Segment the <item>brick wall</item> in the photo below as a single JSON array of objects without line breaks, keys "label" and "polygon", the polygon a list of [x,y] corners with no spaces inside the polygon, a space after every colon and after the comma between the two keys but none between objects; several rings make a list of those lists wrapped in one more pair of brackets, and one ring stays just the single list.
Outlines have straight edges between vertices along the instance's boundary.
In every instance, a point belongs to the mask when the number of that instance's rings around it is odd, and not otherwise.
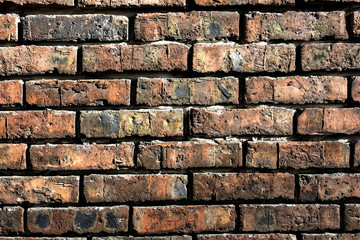
[{"label": "brick wall", "polygon": [[309,240],[360,240],[360,11],[360,0],[56,0],[0,0],[0,240]]}]

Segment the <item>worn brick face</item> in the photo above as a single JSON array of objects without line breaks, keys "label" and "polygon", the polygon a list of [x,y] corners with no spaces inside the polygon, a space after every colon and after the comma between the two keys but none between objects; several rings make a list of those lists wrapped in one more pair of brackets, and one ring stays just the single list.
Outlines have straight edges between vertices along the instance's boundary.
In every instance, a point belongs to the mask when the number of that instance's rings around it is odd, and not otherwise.
[{"label": "worn brick face", "polygon": [[170,105],[204,105],[227,104],[239,104],[239,82],[237,78],[231,77],[218,78],[206,77],[204,78],[139,78],[137,84],[137,95],[136,100],[138,104],[144,104],[149,106]]},{"label": "worn brick face", "polygon": [[121,138],[129,136],[152,136],[156,137],[179,136],[183,136],[183,114],[182,110],[160,110],[154,109],[152,110],[124,110],[114,111],[110,110],[106,111],[82,111],[80,118],[80,131],[87,137],[100,137]]},{"label": "worn brick face", "polygon": [[227,141],[221,140],[219,141],[202,141],[180,142],[158,142],[158,141],[140,145],[140,150],[137,159],[137,165],[147,169],[161,169],[159,167],[171,169],[179,169],[207,167],[238,167],[242,165],[242,149],[241,142],[235,141]]},{"label": "worn brick face", "polygon": [[196,109],[192,109],[190,117],[191,121],[191,130],[192,134],[197,135],[215,136],[240,135],[252,134],[255,135],[288,135],[292,134],[292,128],[293,110],[289,109],[268,107],[264,108],[244,109],[218,110]]},{"label": "worn brick face", "polygon": [[0,209],[0,234],[2,235],[6,235],[10,233],[24,233],[24,210],[22,207],[16,206],[14,207],[4,207]]},{"label": "worn brick face", "polygon": [[79,207],[57,208],[29,208],[27,212],[28,217],[27,222],[28,230],[32,233],[38,233],[55,235],[59,235],[71,232],[74,232],[78,234],[89,233],[102,233],[100,232],[113,233],[126,232],[128,229],[128,225],[129,207],[125,206],[114,206],[110,207]]},{"label": "worn brick face", "polygon": [[312,76],[308,77],[298,76],[290,76],[288,77],[279,77],[275,78],[269,77],[250,77],[245,80],[246,87],[245,98],[247,103],[273,103],[296,104],[321,103],[336,102],[344,102],[347,98],[347,79],[342,77],[328,76]]},{"label": "worn brick face", "polygon": [[23,103],[23,81],[19,80],[9,80],[7,81],[1,81],[0,84],[0,106],[11,106],[22,105]]},{"label": "worn brick face", "polygon": [[[16,14],[0,14],[0,40],[13,41],[18,41],[18,24],[20,21],[20,17]],[[1,0],[0,2],[1,4]]]},{"label": "worn brick face", "polygon": [[207,12],[203,11],[193,11],[186,13],[178,13],[174,12],[166,13],[160,13],[140,14],[136,16],[135,23],[135,37],[137,40],[148,41],[169,40],[167,39],[196,41],[218,39],[226,38],[235,39],[239,38],[240,18],[238,12],[227,12],[211,11]]},{"label": "worn brick face", "polygon": [[5,3],[10,3],[18,5],[52,5],[57,6],[55,5],[64,6],[74,6],[74,0],[48,0],[44,1],[40,0],[0,0],[0,4]]},{"label": "worn brick face", "polygon": [[340,234],[332,233],[328,233],[324,234],[302,234],[302,239],[307,240],[335,240],[339,239],[350,240],[355,240],[359,238],[360,238],[360,235],[358,234],[354,234],[338,233]]},{"label": "worn brick face", "polygon": [[346,204],[345,207],[345,229],[348,231],[356,231],[360,230],[360,205],[358,204]]},{"label": "worn brick face", "polygon": [[204,235],[199,235],[196,237],[200,240],[232,240],[230,239],[237,240],[295,240],[297,236],[290,234],[202,234]]},{"label": "worn brick face", "polygon": [[26,102],[31,105],[42,107],[59,106],[91,106],[114,105],[130,105],[130,87],[131,81],[126,79],[121,79],[117,80],[112,80],[38,80],[28,81],[25,83],[26,91]]},{"label": "worn brick face", "polygon": [[195,0],[195,4],[202,6],[228,6],[247,5],[268,5],[272,6],[287,5],[291,5],[295,4],[295,0],[232,0],[234,1],[226,0]]},{"label": "worn brick face", "polygon": [[246,162],[246,167],[259,168],[277,169],[278,155],[278,147],[276,142],[268,142],[263,141],[259,142],[248,142],[247,149]]},{"label": "worn brick face", "polygon": [[337,205],[303,204],[299,205],[289,204],[269,205],[263,204],[259,205],[253,204],[255,205],[240,205],[240,230],[243,231],[269,232],[276,231],[283,231],[287,232],[292,231],[336,230],[340,228],[340,207]]},{"label": "worn brick face", "polygon": [[71,46],[44,46],[26,45],[28,46],[6,47],[0,47],[0,76],[17,75],[30,75],[52,73],[55,71],[61,74],[75,74],[77,71],[77,47]]},{"label": "worn brick face", "polygon": [[134,166],[133,158],[134,152],[134,143],[123,143],[121,144],[96,144],[88,145],[90,144],[78,145],[74,144],[40,145],[32,145],[30,149],[30,159],[33,169],[38,170],[114,170],[122,168],[129,168]]},{"label": "worn brick face", "polygon": [[205,231],[230,231],[235,229],[235,206],[231,205],[222,205],[178,206],[155,207],[135,207],[134,210],[133,222],[134,228],[138,234],[158,234],[170,232],[183,233],[187,233]]},{"label": "worn brick face", "polygon": [[20,170],[21,169],[26,169],[26,153],[27,145],[25,144],[0,144],[0,168],[1,170],[12,169]]},{"label": "worn brick face", "polygon": [[186,5],[186,1],[184,0],[157,0],[159,1],[153,0],[138,0],[134,1],[128,0],[80,0],[79,5],[83,7],[89,6],[104,7],[110,7],[114,8],[123,7],[181,7]]},{"label": "worn brick face", "polygon": [[278,173],[274,174],[270,173],[241,173],[237,174],[233,173],[225,173],[221,174],[215,173],[196,173],[193,178],[194,184],[194,190],[193,195],[195,200],[233,200],[242,199],[246,200],[261,199],[278,199],[276,198],[290,199],[294,199],[295,183],[295,176],[287,173]]},{"label": "worn brick face", "polygon": [[132,175],[126,174],[128,175],[91,175],[85,177],[84,182],[85,187],[84,192],[87,202],[124,202],[133,201],[138,202],[168,200],[179,200],[187,198],[187,187],[186,187],[188,180],[186,175],[167,175],[163,174],[161,175],[155,174]]},{"label": "worn brick face", "polygon": [[291,44],[270,44],[268,45],[263,43],[253,44],[248,44],[240,45],[233,42],[227,43],[199,43],[194,45],[193,64],[193,70],[196,72],[206,73],[219,71],[227,73],[228,72],[242,72],[246,73],[267,72],[290,72],[295,71],[295,45]]},{"label": "worn brick face", "polygon": [[245,15],[246,19],[246,38],[247,42],[278,40],[301,40],[305,41],[314,40],[318,40],[326,38],[343,39],[347,39],[348,36],[346,28],[345,11],[322,12],[303,12],[289,11],[284,13],[267,13],[253,12]]}]

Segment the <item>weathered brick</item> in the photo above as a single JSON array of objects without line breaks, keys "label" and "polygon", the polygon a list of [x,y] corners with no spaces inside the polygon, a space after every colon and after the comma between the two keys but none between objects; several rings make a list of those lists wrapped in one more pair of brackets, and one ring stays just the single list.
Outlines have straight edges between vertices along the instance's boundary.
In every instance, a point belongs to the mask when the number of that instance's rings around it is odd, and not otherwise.
[{"label": "weathered brick", "polygon": [[242,199],[246,200],[263,199],[294,199],[295,185],[295,176],[287,173],[195,173],[193,179],[193,196],[194,200],[200,200],[204,201],[215,200],[217,201],[222,200],[233,200]]},{"label": "weathered brick", "polygon": [[219,110],[199,109],[192,109],[190,115],[190,121],[191,125],[190,127],[191,133],[196,135],[199,134],[209,136],[217,136],[240,135],[252,134],[257,135],[292,135],[293,119],[294,110],[290,109],[270,107],[265,107],[263,108],[241,109],[223,109]]},{"label": "weathered brick", "polygon": [[360,230],[360,205],[358,204],[346,204],[344,213],[345,217],[344,222],[345,220],[345,230],[348,231],[356,231]]},{"label": "weathered brick", "polygon": [[352,82],[351,89],[351,96],[354,101],[359,102],[360,102],[360,77],[354,77]]},{"label": "weathered brick", "polygon": [[8,80],[4,81],[0,81],[0,106],[9,106],[22,105],[23,97],[23,81],[19,80]]},{"label": "weathered brick", "polygon": [[275,6],[284,5],[293,5],[295,4],[295,0],[195,0],[195,4],[202,6],[227,6],[246,5],[271,5]]},{"label": "weathered brick", "polygon": [[341,3],[355,3],[360,2],[359,0],[304,0],[304,2],[309,3],[320,3],[324,4],[324,2],[328,2],[332,3],[330,2]]},{"label": "weathered brick", "polygon": [[246,160],[246,167],[261,168],[276,169],[277,167],[278,155],[277,143],[275,142],[267,142],[263,141],[259,142],[255,142],[248,142]]},{"label": "weathered brick", "polygon": [[346,27],[345,11],[321,12],[303,12],[289,11],[284,13],[271,13],[251,12],[245,15],[246,21],[246,42],[278,40],[300,40],[305,41],[314,40],[318,40],[326,38],[343,39],[348,39]]},{"label": "weathered brick", "polygon": [[25,83],[26,91],[26,101],[28,104],[42,107],[53,106],[91,106],[114,105],[130,105],[130,87],[131,81],[126,79],[120,79],[118,80],[40,80],[28,81]]},{"label": "weathered brick", "polygon": [[227,140],[208,141],[171,142],[162,142],[156,141],[140,145],[140,150],[137,157],[137,165],[147,169],[161,169],[159,168],[172,169],[196,168],[205,167],[238,167],[242,165],[242,149],[241,142],[234,140],[233,141]]},{"label": "weathered brick", "polygon": [[156,137],[177,136],[183,136],[183,110],[152,109],[150,110],[121,110],[117,111],[113,110],[97,111],[82,111],[80,118],[80,131],[87,137],[103,137],[120,138],[128,136],[152,136]]},{"label": "weathered brick", "polygon": [[360,108],[307,108],[298,118],[298,125],[297,129],[298,133],[306,135],[336,134],[346,134],[348,135],[358,133],[360,132]]},{"label": "weathered brick", "polygon": [[144,104],[149,106],[168,105],[203,105],[226,104],[239,104],[239,83],[238,79],[233,77],[215,78],[211,77],[199,78],[141,78],[138,79],[137,86],[137,96],[136,98],[137,104]]},{"label": "weathered brick", "polygon": [[55,5],[70,6],[74,6],[74,0],[45,0],[47,1],[39,0],[0,0],[0,4],[9,2],[10,3],[20,5],[29,5],[27,4],[36,5]]},{"label": "weathered brick", "polygon": [[199,235],[198,234],[197,239],[202,240],[296,240],[296,236],[291,234],[205,234],[203,235]]},{"label": "weathered brick", "polygon": [[103,41],[124,41],[128,40],[128,17],[116,15],[92,14],[86,14],[84,15],[27,15],[23,21],[23,38],[28,41],[88,41],[92,40]]},{"label": "weathered brick", "polygon": [[190,236],[185,235],[181,236],[176,236],[172,235],[170,236],[154,236],[138,237],[128,236],[130,237],[122,236],[117,236],[99,237],[94,237],[91,239],[96,240],[190,240],[193,238]]},{"label": "weathered brick", "polygon": [[[4,15],[0,14],[0,41],[4,40],[9,41],[18,41],[18,25],[20,22],[20,17],[16,14],[6,14]],[[1,2],[3,0],[0,0],[0,4]]]},{"label": "weathered brick", "polygon": [[348,198],[355,198],[360,199],[360,174],[335,173],[333,174],[316,174],[300,175],[300,199],[303,201],[314,201],[318,200],[325,201],[340,200]]},{"label": "weathered brick", "polygon": [[27,145],[25,144],[0,144],[0,168],[1,170],[10,169],[15,169],[17,170],[26,169],[26,153]]},{"label": "weathered brick", "polygon": [[100,144],[90,144],[92,145],[85,144],[81,145],[77,144],[71,145],[72,144],[46,145],[32,145],[30,148],[30,161],[34,170],[107,170],[132,167],[134,166],[133,158],[134,152],[134,143],[122,143],[120,144],[108,144],[104,145]]},{"label": "weathered brick", "polygon": [[24,233],[24,223],[23,217],[24,213],[24,209],[20,207],[16,206],[14,207],[4,207],[0,208],[0,234],[17,233]]},{"label": "weathered brick", "polygon": [[227,38],[230,39],[238,39],[239,35],[239,28],[240,18],[238,12],[200,11],[193,11],[189,12],[179,12],[138,14],[135,20],[135,39],[145,41],[169,40],[168,39],[197,41]]},{"label": "weathered brick", "polygon": [[7,177],[0,177],[0,204],[13,204],[27,202],[35,204],[44,203],[51,203],[55,202],[66,203],[77,203],[79,199],[79,177],[75,176],[57,176],[53,177],[41,176],[30,177],[26,176],[11,176]]},{"label": "weathered brick", "polygon": [[102,45],[86,45],[82,47],[83,53],[83,70],[89,72],[96,72],[112,70],[117,72],[128,71],[171,71],[178,70],[182,71],[187,70],[187,60],[189,47],[184,44],[172,42],[156,42],[154,43],[139,45],[114,44]]},{"label": "weathered brick", "polygon": [[263,204],[255,205],[240,205],[240,231],[247,231],[268,232],[277,231],[296,231],[335,230],[340,229],[340,207],[337,205],[303,204],[299,205],[289,204],[269,205]]},{"label": "weathered brick", "polygon": [[356,240],[360,239],[360,234],[356,234],[338,233],[327,233],[325,234],[302,234],[302,239],[305,240]]},{"label": "weathered brick", "polygon": [[350,168],[350,148],[348,143],[336,142],[279,142],[279,168],[293,168],[297,169],[314,168]]},{"label": "weathered brick", "polygon": [[129,207],[125,206],[113,206],[111,207],[79,207],[57,208],[29,208],[27,212],[28,216],[27,222],[28,230],[32,233],[38,233],[56,235],[66,234],[70,232],[81,233],[101,233],[99,232],[113,233],[126,232],[128,228]]},{"label": "weathered brick", "polygon": [[236,218],[235,206],[231,205],[199,205],[197,206],[192,205],[188,206],[179,206],[145,207],[134,207],[133,223],[135,231],[139,234],[155,234],[176,232],[177,233],[189,233],[193,232],[195,233],[203,231],[230,231],[235,229],[235,216]]},{"label": "weathered brick", "polygon": [[75,112],[65,111],[46,110],[44,111],[18,111],[0,112],[0,138],[6,138],[10,139],[21,138],[56,138],[75,137]]},{"label": "weathered brick", "polygon": [[86,6],[107,7],[111,7],[115,8],[120,7],[143,7],[147,6],[152,7],[182,7],[186,5],[186,0],[138,0],[134,1],[130,0],[80,0],[79,2],[79,6]]},{"label": "weathered brick", "polygon": [[355,167],[360,166],[360,142],[357,142],[355,145],[354,161],[354,165]]},{"label": "weathered brick", "polygon": [[137,202],[171,200],[179,200],[187,198],[187,190],[186,185],[188,180],[186,175],[153,174],[131,175],[128,174],[124,175],[93,175],[85,176],[84,181],[84,193],[87,202],[125,202],[132,201]]},{"label": "weathered brick", "polygon": [[0,240],[85,240],[88,238],[66,237],[1,237],[0,235]]},{"label": "weathered brick", "polygon": [[302,76],[290,76],[288,77],[279,77],[275,78],[269,77],[251,77],[245,79],[246,88],[245,99],[247,103],[273,103],[296,104],[319,103],[325,103],[337,101],[338,102],[344,102],[347,98],[347,79],[342,77],[334,76],[312,76],[308,77]]},{"label": "weathered brick", "polygon": [[335,70],[340,71],[350,69],[360,69],[360,44],[354,43],[317,43],[313,44],[307,44],[302,46],[301,55],[301,60],[302,70],[307,71],[320,70],[324,70],[328,71]]},{"label": "weathered brick", "polygon": [[290,72],[295,71],[295,65],[296,47],[292,44],[265,44],[263,43],[247,44],[240,45],[233,42],[224,43],[220,42],[221,43],[198,43],[194,45],[193,64],[193,70],[197,72],[203,72],[201,73],[222,71],[223,72],[247,72],[251,73],[256,72]]},{"label": "weathered brick", "polygon": [[30,45],[26,46],[6,47],[0,47],[0,76],[17,75],[29,75],[51,73],[55,71],[61,74],[75,74],[77,70],[76,63],[77,65],[77,47],[73,46],[41,46]]},{"label": "weathered brick", "polygon": [[359,37],[360,35],[360,12],[354,12],[351,19],[352,20],[351,25],[352,23],[351,29],[352,27],[352,32],[355,37]]}]

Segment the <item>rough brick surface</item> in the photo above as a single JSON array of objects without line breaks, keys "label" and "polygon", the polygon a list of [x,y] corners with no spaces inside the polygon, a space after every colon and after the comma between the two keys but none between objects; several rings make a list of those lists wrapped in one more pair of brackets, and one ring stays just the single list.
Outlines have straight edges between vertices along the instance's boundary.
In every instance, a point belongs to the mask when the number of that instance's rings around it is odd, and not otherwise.
[{"label": "rough brick surface", "polygon": [[304,234],[302,235],[302,239],[307,240],[335,240],[339,239],[350,240],[355,240],[359,238],[360,236],[359,234],[347,234],[345,233],[341,234],[327,233],[325,234]]},{"label": "rough brick surface", "polygon": [[43,80],[38,80],[28,81],[25,83],[26,91],[26,102],[31,105],[35,105],[40,107],[61,106],[91,106],[114,105],[130,105],[130,80],[122,79],[117,80]]},{"label": "rough brick surface", "polygon": [[27,145],[25,144],[0,144],[0,168],[1,170],[12,169],[20,170],[21,169],[26,169],[26,153]]},{"label": "rough brick surface", "polygon": [[295,4],[295,0],[236,0],[232,1],[228,0],[195,0],[195,4],[202,6],[222,6],[251,5],[276,5],[274,6],[283,5],[291,5]]},{"label": "rough brick surface", "polygon": [[74,0],[48,0],[44,1],[40,0],[0,0],[0,4],[5,3],[10,3],[18,5],[51,5],[68,6],[74,6]]},{"label": "rough brick surface", "polygon": [[276,142],[267,142],[264,141],[260,142],[248,142],[246,160],[246,167],[261,168],[275,169],[277,168],[278,158],[278,146]]},{"label": "rough brick surface", "polygon": [[139,78],[137,84],[137,95],[136,100],[138,104],[144,104],[149,106],[170,105],[204,105],[227,104],[239,104],[239,82],[237,78],[232,77],[218,78],[207,77],[205,78]]},{"label": "rough brick surface", "polygon": [[307,204],[297,205],[268,205],[264,204],[262,205],[240,205],[240,230],[245,231],[267,232],[278,231],[294,231],[335,230],[340,228],[340,207],[337,205],[321,205],[317,204],[311,205]]},{"label": "rough brick surface", "polygon": [[199,12],[194,11],[186,13],[154,13],[137,15],[135,21],[135,37],[137,40],[148,41],[154,41],[171,39],[178,40],[185,40],[196,41],[218,39],[226,38],[235,39],[239,38],[239,28],[240,18],[238,12],[217,12],[219,11]]},{"label": "rough brick surface", "polygon": [[202,235],[198,235],[198,239],[201,240],[232,240],[230,239],[237,240],[295,240],[297,236],[290,234],[206,234]]},{"label": "rough brick surface", "polygon": [[296,54],[295,49],[295,45],[291,44],[269,44],[269,45],[261,43],[257,44],[248,44],[240,45],[233,42],[227,43],[199,43],[194,45],[193,64],[193,71],[204,73],[221,71],[222,72],[242,72],[246,73],[267,72],[290,72],[295,71],[295,58]]},{"label": "rough brick surface", "polygon": [[187,196],[187,190],[186,186],[188,181],[186,175],[162,175],[146,174],[144,175],[91,175],[85,177],[84,182],[85,187],[84,191],[87,202],[119,202],[136,201],[134,202],[169,200],[176,200],[185,199]]},{"label": "rough brick surface", "polygon": [[319,40],[324,38],[347,39],[348,35],[346,29],[345,12],[341,11],[327,12],[300,12],[291,11],[283,13],[266,13],[254,12],[245,15],[246,19],[246,38],[247,42],[277,40],[301,40],[305,41],[314,40]]},{"label": "rough brick surface", "polygon": [[0,14],[0,40],[3,41],[3,40],[10,41],[17,41],[18,39],[18,24],[20,21],[20,19],[18,15],[16,14],[6,14],[4,15]]},{"label": "rough brick surface", "polygon": [[317,103],[340,102],[344,102],[347,98],[347,79],[342,77],[328,76],[313,76],[309,77],[297,76],[291,76],[289,77],[280,77],[276,78],[268,77],[250,77],[245,80],[246,87],[245,98],[247,103],[271,103],[298,104]]},{"label": "rough brick surface", "polygon": [[64,234],[69,232],[82,233],[97,233],[104,232],[111,233],[126,232],[128,229],[128,224],[129,208],[126,206],[114,206],[110,207],[80,207],[58,208],[29,208],[27,212],[28,217],[27,222],[28,230],[33,233],[38,233],[56,235]]},{"label": "rough brick surface", "polygon": [[138,234],[156,234],[167,232],[186,233],[206,231],[230,231],[235,229],[235,206],[231,205],[201,205],[199,206],[177,206],[155,207],[134,207],[133,220],[134,228]]},{"label": "rough brick surface", "polygon": [[88,6],[105,7],[110,7],[114,8],[123,7],[149,7],[147,6],[154,7],[179,7],[187,5],[185,0],[162,0],[158,1],[154,0],[138,0],[134,1],[128,0],[80,0],[79,5],[84,7]]},{"label": "rough brick surface", "polygon": [[19,80],[9,80],[7,81],[1,81],[0,84],[0,106],[11,106],[22,105],[23,103],[23,81]]},{"label": "rough brick surface", "polygon": [[177,136],[183,136],[183,114],[182,110],[157,110],[140,110],[100,111],[85,111],[81,113],[80,120],[80,127],[81,133],[88,137],[101,137],[122,138],[128,136],[152,136],[156,137]]},{"label": "rough brick surface", "polygon": [[129,168],[134,166],[133,158],[134,152],[134,143],[123,143],[121,144],[113,144],[75,145],[69,144],[47,145],[33,145],[30,149],[30,160],[33,169],[38,170],[115,170],[121,168]]},{"label": "rough brick surface", "polygon": [[16,206],[17,207],[4,207],[0,209],[0,234],[2,235],[6,235],[9,233],[23,233],[24,231],[24,209],[20,207]]},{"label": "rough brick surface", "polygon": [[346,205],[345,206],[345,229],[348,231],[359,231],[360,229],[360,217],[359,219],[360,213],[360,205],[358,204],[348,204]]}]

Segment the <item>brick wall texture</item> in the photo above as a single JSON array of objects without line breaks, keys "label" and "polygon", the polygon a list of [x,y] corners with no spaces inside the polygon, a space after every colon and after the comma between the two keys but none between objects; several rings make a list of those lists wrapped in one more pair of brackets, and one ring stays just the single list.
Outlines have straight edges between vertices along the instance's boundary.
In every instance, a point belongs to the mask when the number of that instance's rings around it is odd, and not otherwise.
[{"label": "brick wall texture", "polygon": [[360,240],[360,0],[0,0],[0,240]]}]

